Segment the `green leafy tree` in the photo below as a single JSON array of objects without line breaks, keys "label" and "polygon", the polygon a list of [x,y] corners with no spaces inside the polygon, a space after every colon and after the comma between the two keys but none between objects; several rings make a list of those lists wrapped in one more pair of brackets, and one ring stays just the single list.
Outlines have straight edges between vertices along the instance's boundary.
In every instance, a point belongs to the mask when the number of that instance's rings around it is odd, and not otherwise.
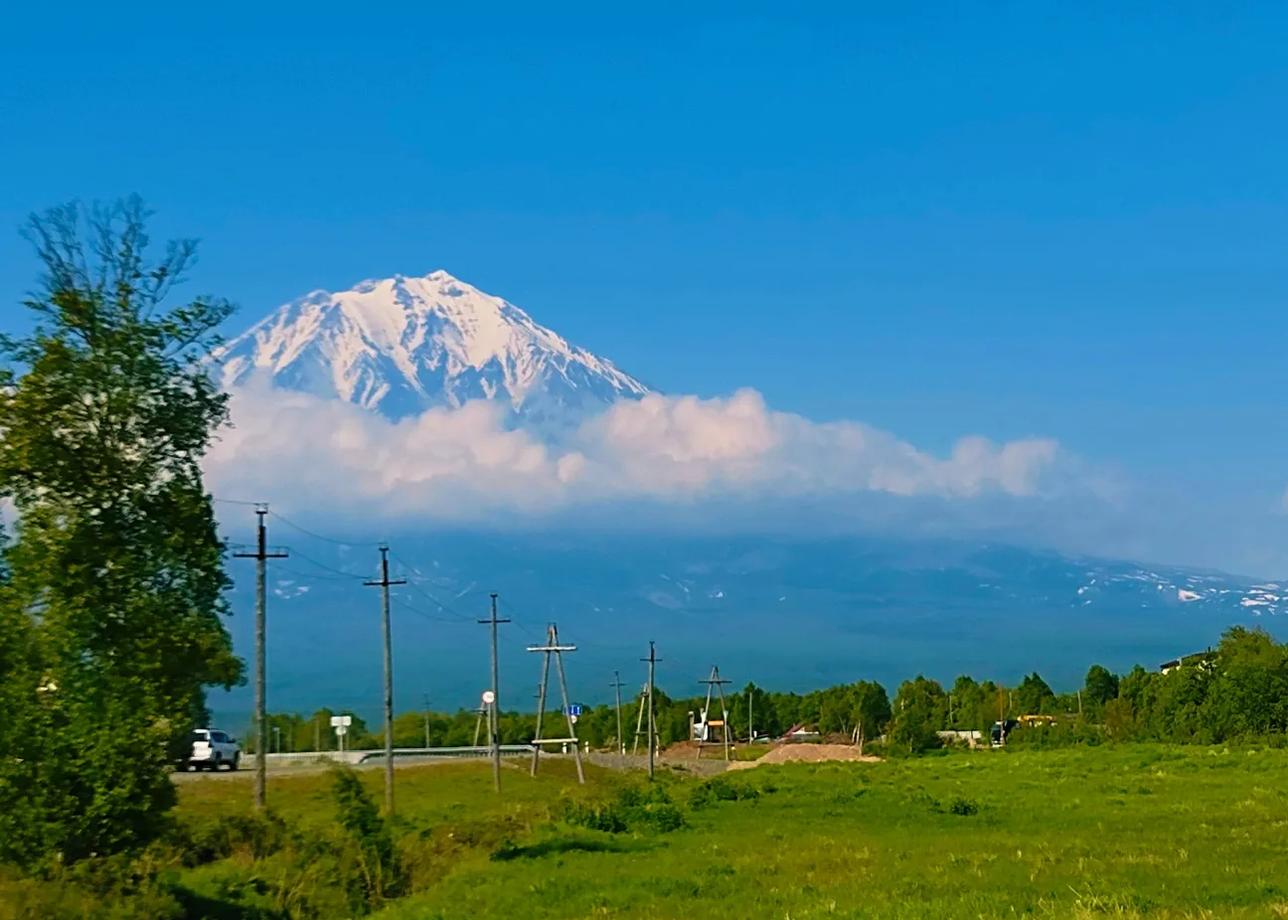
[{"label": "green leafy tree", "polygon": [[193,724],[205,720],[204,686],[235,684],[243,673],[221,618],[226,613],[224,552],[198,466],[215,430],[226,421],[226,399],[207,375],[205,361],[217,342],[215,331],[231,310],[224,301],[205,299],[170,305],[171,290],[196,252],[191,242],[172,243],[158,261],[148,262],[144,210],[136,200],[88,215],[75,205],[32,218],[27,233],[46,269],[43,287],[26,302],[36,322],[28,336],[0,340],[7,367],[0,393],[0,492],[19,512],[14,539],[4,550],[6,636],[20,636],[24,661],[0,676],[26,723],[22,753],[0,749],[0,814],[19,810],[28,833],[0,833],[0,857],[29,863],[47,859],[66,861],[131,848],[156,835],[174,795],[166,767],[183,753]]},{"label": "green leafy tree", "polygon": [[893,707],[893,716],[887,736],[895,749],[912,753],[917,753],[940,746],[940,740],[937,733],[947,720],[947,696],[939,682],[918,675],[914,680],[904,682],[898,689]]},{"label": "green leafy tree", "polygon": [[849,688],[851,715],[856,743],[862,751],[865,740],[879,736],[891,719],[892,711],[890,702],[885,689],[881,684],[873,681],[858,681]]},{"label": "green leafy tree", "polygon": [[1137,736],[1138,725],[1133,705],[1129,699],[1123,698],[1116,698],[1105,703],[1103,714],[1103,718],[1106,734],[1112,739],[1118,741],[1131,740]]},{"label": "green leafy tree", "polygon": [[1055,695],[1051,688],[1035,671],[1024,678],[1016,689],[1016,704],[1022,714],[1035,714],[1049,711],[1050,707],[1055,701]]},{"label": "green leafy tree", "polygon": [[996,702],[989,697],[989,690],[968,675],[959,675],[954,682],[951,692],[949,728],[977,729],[987,723],[991,725],[991,719],[995,717]]},{"label": "green leafy tree", "polygon": [[1090,708],[1095,712],[1100,712],[1105,704],[1111,700],[1117,698],[1119,690],[1119,678],[1104,667],[1096,663],[1090,667],[1085,677],[1083,691],[1084,705]]},{"label": "green leafy tree", "polygon": [[1189,675],[1208,684],[1198,715],[1198,721],[1212,736],[1207,740],[1220,741],[1231,737],[1263,735],[1288,731],[1288,645],[1277,643],[1265,630],[1233,627],[1224,633],[1214,660],[1179,669],[1173,673]]}]

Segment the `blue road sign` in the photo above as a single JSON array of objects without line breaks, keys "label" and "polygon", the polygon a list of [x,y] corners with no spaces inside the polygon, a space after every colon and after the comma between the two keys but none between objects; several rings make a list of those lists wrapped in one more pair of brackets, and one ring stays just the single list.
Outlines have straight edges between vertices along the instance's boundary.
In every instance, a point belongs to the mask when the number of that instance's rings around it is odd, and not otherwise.
[{"label": "blue road sign", "polygon": [[567,708],[567,714],[573,716],[580,716],[582,713],[582,706],[579,704],[570,704]]}]

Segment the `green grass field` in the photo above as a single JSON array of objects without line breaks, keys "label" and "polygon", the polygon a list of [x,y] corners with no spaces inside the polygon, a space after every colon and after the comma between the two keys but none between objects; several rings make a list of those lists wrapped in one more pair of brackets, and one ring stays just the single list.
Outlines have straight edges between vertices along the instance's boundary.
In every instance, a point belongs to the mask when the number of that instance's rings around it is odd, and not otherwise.
[{"label": "green grass field", "polygon": [[[685,810],[689,828],[616,842],[617,850],[581,851],[574,845],[582,835],[542,829],[534,837],[568,841],[544,855],[498,863],[483,853],[465,855],[442,881],[387,913],[396,918],[483,916],[791,917],[856,916],[880,918],[1077,916],[1246,917],[1288,916],[1288,756],[1281,752],[1220,752],[1203,749],[1128,747],[1003,754],[955,755],[873,764],[764,767],[736,777],[760,790],[759,797]],[[681,782],[672,794],[679,802],[692,784]]]},{"label": "green grass field", "polygon": [[[507,767],[503,797],[494,796],[486,763],[405,768],[398,772],[399,815],[393,829],[408,874],[407,891],[374,914],[387,920],[480,917],[802,918],[1075,917],[1288,917],[1288,751],[1141,746],[1044,751],[959,753],[874,763],[763,766],[712,780],[671,774],[659,782],[673,806],[621,792],[645,787],[640,777],[592,769],[587,787],[577,788],[569,764],[552,762],[536,780]],[[244,835],[207,862],[171,870],[171,880],[193,895],[189,914],[224,917],[349,916],[323,867],[295,848]],[[273,776],[269,791],[274,808],[298,839],[332,832],[335,812],[327,774]],[[180,822],[210,830],[249,812],[249,776],[188,782],[181,787]],[[361,777],[378,802],[382,773],[368,769]]]}]

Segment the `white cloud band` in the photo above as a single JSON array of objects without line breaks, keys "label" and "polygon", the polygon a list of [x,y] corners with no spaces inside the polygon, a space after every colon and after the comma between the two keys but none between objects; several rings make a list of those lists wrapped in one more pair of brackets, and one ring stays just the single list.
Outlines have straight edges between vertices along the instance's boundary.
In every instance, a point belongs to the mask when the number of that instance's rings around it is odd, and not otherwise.
[{"label": "white cloud band", "polygon": [[977,436],[960,439],[947,457],[935,457],[888,433],[855,421],[816,423],[796,415],[770,410],[759,393],[745,388],[726,398],[652,396],[614,404],[553,444],[506,425],[504,408],[478,401],[456,409],[435,409],[395,423],[349,404],[271,388],[260,381],[232,393],[233,423],[207,458],[206,471],[216,494],[264,497],[289,505],[312,505],[343,514],[367,513],[383,517],[473,521],[494,513],[531,517],[607,502],[692,503],[708,498],[746,500],[879,493],[960,501],[992,494],[1021,497],[1040,496],[1060,459],[1059,445],[1049,439],[1027,439],[998,444]]}]

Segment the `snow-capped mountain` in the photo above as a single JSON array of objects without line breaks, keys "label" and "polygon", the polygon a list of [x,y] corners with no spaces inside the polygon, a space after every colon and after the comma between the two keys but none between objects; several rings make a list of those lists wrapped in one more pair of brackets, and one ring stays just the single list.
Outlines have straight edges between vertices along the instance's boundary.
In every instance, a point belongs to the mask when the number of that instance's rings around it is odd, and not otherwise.
[{"label": "snow-capped mountain", "polygon": [[257,373],[266,374],[277,387],[348,401],[396,420],[435,407],[457,407],[472,399],[502,400],[527,421],[560,419],[625,398],[640,398],[649,389],[604,359],[571,344],[513,304],[486,293],[440,270],[425,276],[369,280],[338,294],[319,290],[284,305],[226,345],[219,353],[224,388],[244,383]]}]

